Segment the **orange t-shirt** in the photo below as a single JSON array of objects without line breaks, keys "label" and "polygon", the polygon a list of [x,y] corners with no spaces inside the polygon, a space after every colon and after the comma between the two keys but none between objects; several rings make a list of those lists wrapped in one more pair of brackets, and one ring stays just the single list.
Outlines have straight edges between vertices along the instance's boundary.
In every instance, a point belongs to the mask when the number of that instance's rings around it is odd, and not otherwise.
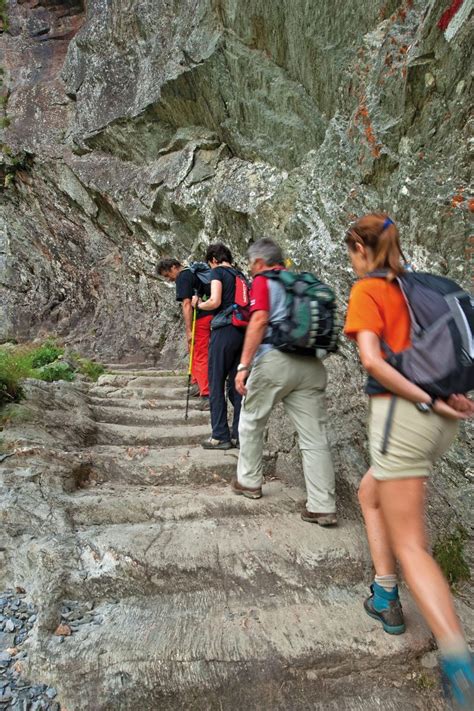
[{"label": "orange t-shirt", "polygon": [[[358,332],[365,330],[376,333],[388,346],[395,354],[411,346],[409,312],[403,295],[397,283],[374,277],[361,279],[352,288],[349,301],[344,331],[349,338],[355,339]],[[382,356],[386,357],[382,350]]]}]

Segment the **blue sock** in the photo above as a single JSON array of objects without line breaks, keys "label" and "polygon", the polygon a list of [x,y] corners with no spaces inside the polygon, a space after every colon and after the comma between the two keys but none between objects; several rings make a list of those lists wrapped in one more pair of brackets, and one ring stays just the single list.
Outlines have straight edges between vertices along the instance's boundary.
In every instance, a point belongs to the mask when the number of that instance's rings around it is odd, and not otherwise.
[{"label": "blue sock", "polygon": [[447,656],[441,657],[441,668],[449,684],[449,692],[457,703],[468,708],[473,708],[469,705],[474,701],[474,665],[470,653],[459,656]]},{"label": "blue sock", "polygon": [[389,608],[390,601],[396,601],[399,597],[398,586],[396,585],[389,591],[384,588],[380,585],[378,583],[374,582],[372,586],[373,598],[373,606],[376,611],[381,612]]}]

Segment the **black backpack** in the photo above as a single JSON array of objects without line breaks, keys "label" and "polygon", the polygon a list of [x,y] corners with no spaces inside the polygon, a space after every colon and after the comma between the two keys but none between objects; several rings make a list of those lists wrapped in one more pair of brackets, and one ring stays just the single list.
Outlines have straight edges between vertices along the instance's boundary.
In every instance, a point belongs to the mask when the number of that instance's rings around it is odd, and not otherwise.
[{"label": "black backpack", "polygon": [[261,273],[265,277],[277,281],[284,287],[286,294],[286,316],[285,321],[275,324],[270,324],[272,330],[270,336],[264,339],[264,343],[270,343],[280,350],[285,352],[315,357],[320,357],[337,351],[342,324],[337,312],[335,295],[332,289],[321,281],[314,275],[308,272],[296,272],[284,270],[272,270]]},{"label": "black backpack", "polygon": [[[387,356],[387,361],[409,380],[422,388],[433,397],[447,397],[453,394],[466,393],[474,388],[474,303],[472,297],[455,282],[447,278],[427,273],[406,271],[396,278],[408,306],[411,322],[411,347],[399,353],[393,353],[383,341],[382,346]],[[387,271],[377,271],[366,276],[386,278]]]}]

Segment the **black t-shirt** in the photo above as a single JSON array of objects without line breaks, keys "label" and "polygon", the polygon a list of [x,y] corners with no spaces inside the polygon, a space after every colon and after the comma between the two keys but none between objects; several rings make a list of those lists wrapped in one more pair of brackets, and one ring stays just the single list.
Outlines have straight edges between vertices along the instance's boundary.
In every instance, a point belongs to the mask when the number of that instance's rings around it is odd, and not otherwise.
[{"label": "black t-shirt", "polygon": [[219,280],[222,284],[222,298],[220,307],[214,311],[216,314],[234,304],[235,290],[235,276],[228,267],[219,266],[211,270],[211,280]]},{"label": "black t-shirt", "polygon": [[[176,290],[176,299],[179,303],[186,299],[191,299],[196,294],[200,297],[210,297],[210,284],[206,285],[189,269],[185,267],[179,274],[175,282]],[[197,309],[197,318],[201,318],[211,313]]]}]

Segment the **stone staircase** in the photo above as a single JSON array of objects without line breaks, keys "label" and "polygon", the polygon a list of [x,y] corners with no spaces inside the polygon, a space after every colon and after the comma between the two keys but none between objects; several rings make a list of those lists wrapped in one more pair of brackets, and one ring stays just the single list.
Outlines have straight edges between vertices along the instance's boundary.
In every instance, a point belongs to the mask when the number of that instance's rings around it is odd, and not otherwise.
[{"label": "stone staircase", "polygon": [[305,492],[272,476],[272,456],[267,456],[267,479],[262,500],[252,501],[233,495],[228,484],[235,471],[238,451],[216,452],[202,450],[198,443],[209,434],[209,414],[196,411],[196,400],[191,400],[189,420],[184,422],[185,377],[154,372],[125,371],[103,376],[89,392],[89,403],[97,423],[96,442],[82,453],[84,462],[79,489],[62,497],[74,534],[79,565],[70,565],[63,584],[66,596],[78,604],[94,605],[95,623],[82,625],[59,643],[56,636],[43,648],[50,679],[59,690],[67,711],[164,711],[168,709],[294,711],[301,709],[363,711],[446,708],[419,665],[419,656],[431,649],[431,639],[405,591],[403,597],[409,631],[401,637],[389,637],[363,612],[362,603],[371,569],[363,529],[353,510],[340,511],[340,525],[332,530],[305,523],[299,518]]}]

